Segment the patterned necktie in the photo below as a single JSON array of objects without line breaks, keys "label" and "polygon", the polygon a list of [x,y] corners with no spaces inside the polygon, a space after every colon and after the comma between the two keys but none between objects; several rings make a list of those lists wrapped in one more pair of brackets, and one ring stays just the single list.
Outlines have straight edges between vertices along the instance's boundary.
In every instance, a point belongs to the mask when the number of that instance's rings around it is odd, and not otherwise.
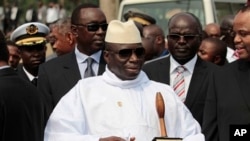
[{"label": "patterned necktie", "polygon": [[34,78],[33,79],[31,82],[33,84],[36,86],[37,86],[37,78],[36,77]]},{"label": "patterned necktie", "polygon": [[183,73],[185,70],[186,69],[182,66],[178,66],[176,69],[177,75],[174,80],[173,84],[173,88],[177,95],[180,97],[181,101],[183,101],[184,103],[185,99],[185,94],[184,96],[185,90],[185,83]]},{"label": "patterned necktie", "polygon": [[88,57],[87,60],[87,67],[84,74],[84,78],[91,77],[91,76],[95,76],[94,72],[92,68],[92,65],[94,60],[90,57]]}]

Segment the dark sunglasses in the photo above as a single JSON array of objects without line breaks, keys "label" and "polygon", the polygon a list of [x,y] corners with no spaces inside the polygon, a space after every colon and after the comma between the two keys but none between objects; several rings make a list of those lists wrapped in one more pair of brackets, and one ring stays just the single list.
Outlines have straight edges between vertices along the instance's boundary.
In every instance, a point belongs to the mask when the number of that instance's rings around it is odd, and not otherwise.
[{"label": "dark sunglasses", "polygon": [[87,27],[87,30],[91,32],[95,32],[96,31],[101,27],[102,30],[105,31],[107,30],[108,24],[106,23],[100,23],[102,24],[96,23],[91,23],[87,24],[75,24],[73,25],[80,26]]},{"label": "dark sunglasses", "polygon": [[[142,47],[138,47],[140,48],[132,49],[122,49],[117,52],[113,51],[110,52],[112,52],[119,55],[119,57],[123,59],[127,59],[131,57],[132,53],[133,53],[139,58],[140,58],[144,57],[145,53],[145,49]],[[111,50],[106,50],[109,51]]]},{"label": "dark sunglasses", "polygon": [[171,34],[167,35],[168,38],[172,40],[179,41],[182,36],[184,39],[184,40],[189,41],[194,40],[198,35],[187,34],[187,35],[174,34]]}]

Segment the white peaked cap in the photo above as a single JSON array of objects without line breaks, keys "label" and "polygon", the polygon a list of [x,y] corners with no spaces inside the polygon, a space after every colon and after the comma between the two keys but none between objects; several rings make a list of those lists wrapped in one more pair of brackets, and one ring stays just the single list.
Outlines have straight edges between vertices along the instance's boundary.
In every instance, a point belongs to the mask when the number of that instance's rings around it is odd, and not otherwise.
[{"label": "white peaked cap", "polygon": [[10,40],[14,41],[18,46],[28,45],[31,46],[38,44],[39,44],[46,41],[46,37],[49,33],[50,31],[49,27],[48,27],[44,24],[37,22],[28,22],[30,23],[26,23],[22,25],[21,25],[15,29],[12,33],[10,37]]}]

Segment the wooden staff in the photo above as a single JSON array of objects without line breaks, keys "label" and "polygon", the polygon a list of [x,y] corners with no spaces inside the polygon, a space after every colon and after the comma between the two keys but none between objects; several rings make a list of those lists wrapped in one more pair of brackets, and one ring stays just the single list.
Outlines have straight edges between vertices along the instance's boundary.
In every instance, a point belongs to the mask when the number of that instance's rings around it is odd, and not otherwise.
[{"label": "wooden staff", "polygon": [[159,92],[157,92],[156,97],[156,107],[159,119],[161,134],[162,137],[167,137],[167,133],[165,125],[164,117],[165,113],[165,106],[163,98],[161,93]]}]

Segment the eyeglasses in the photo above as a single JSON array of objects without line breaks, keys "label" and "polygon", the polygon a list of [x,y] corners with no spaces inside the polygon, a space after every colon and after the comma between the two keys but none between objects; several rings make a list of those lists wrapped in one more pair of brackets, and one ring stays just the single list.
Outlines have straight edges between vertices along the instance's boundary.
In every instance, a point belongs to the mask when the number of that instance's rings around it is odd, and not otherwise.
[{"label": "eyeglasses", "polygon": [[191,41],[195,39],[198,35],[187,34],[187,35],[173,34],[169,34],[167,37],[170,39],[177,41],[179,41],[182,36],[184,39],[184,40],[189,41]]},{"label": "eyeglasses", "polygon": [[144,57],[145,53],[145,49],[142,47],[138,47],[140,48],[132,49],[122,49],[117,52],[109,50],[106,50],[112,52],[119,55],[119,57],[123,59],[127,59],[131,57],[132,53],[133,53],[139,58],[140,58]]},{"label": "eyeglasses", "polygon": [[101,27],[102,30],[105,31],[107,30],[108,24],[106,23],[100,23],[102,24],[96,23],[91,23],[87,24],[73,24],[77,26],[82,26],[87,27],[87,30],[91,32],[95,32],[96,31]]}]

